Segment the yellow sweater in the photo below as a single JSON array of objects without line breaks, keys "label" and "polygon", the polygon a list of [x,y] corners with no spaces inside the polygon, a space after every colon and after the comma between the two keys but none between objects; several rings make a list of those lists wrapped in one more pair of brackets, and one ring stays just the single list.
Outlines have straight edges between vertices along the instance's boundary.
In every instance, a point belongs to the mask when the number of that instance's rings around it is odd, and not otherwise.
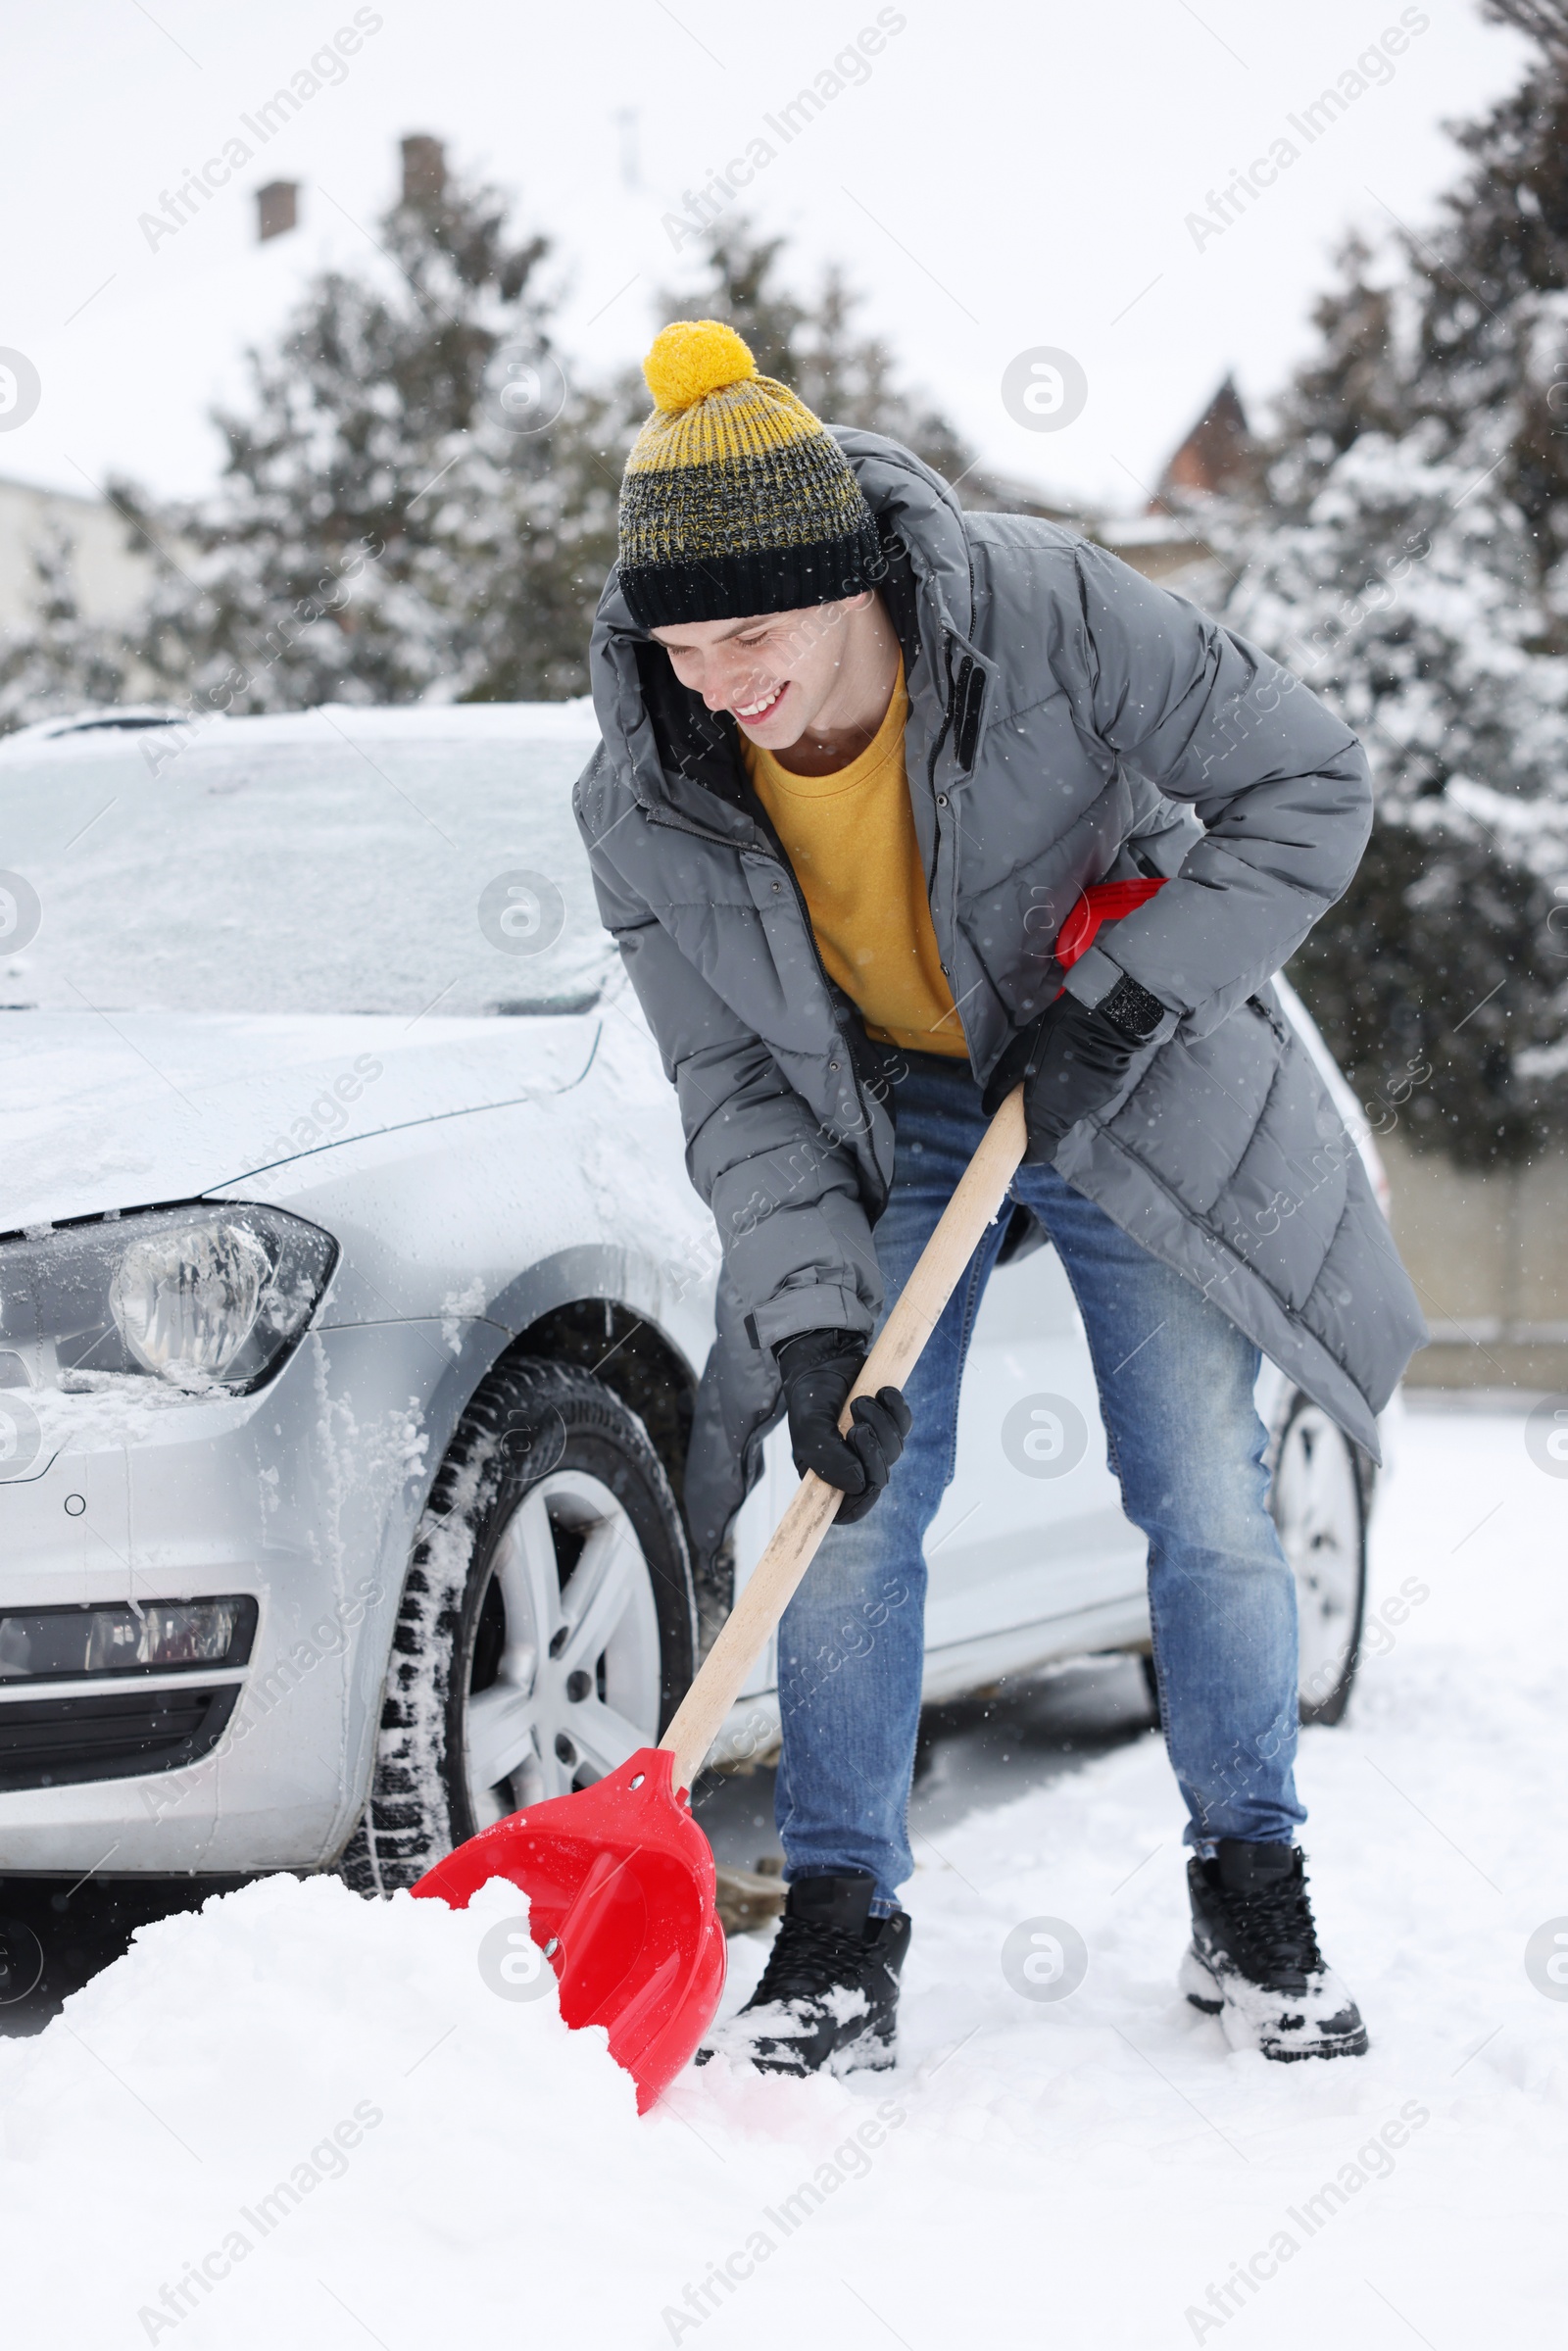
[{"label": "yellow sweater", "polygon": [[828,972],[858,1005],[871,1038],[912,1050],[963,1057],[967,1049],[937,949],[906,775],[903,744],[908,705],[902,661],[892,702],[871,745],[847,766],[820,777],[794,775],[765,750],[743,739],[743,756],[751,781],[786,851],[805,898],[819,953]]}]

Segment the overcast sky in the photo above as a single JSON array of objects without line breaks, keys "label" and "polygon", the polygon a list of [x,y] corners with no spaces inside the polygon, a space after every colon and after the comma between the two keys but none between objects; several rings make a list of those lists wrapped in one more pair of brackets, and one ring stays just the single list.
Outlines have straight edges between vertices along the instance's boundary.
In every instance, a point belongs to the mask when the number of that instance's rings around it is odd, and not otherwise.
[{"label": "overcast sky", "polygon": [[[1513,85],[1526,44],[1481,22],[1473,0],[1313,0],[1281,7],[1208,0],[914,0],[880,12],[881,34],[835,73],[834,60],[880,21],[874,0],[797,0],[787,11],[697,0],[599,0],[590,8],[507,0],[381,0],[361,9],[358,51],[311,76],[310,62],[355,16],[356,1],[55,0],[7,12],[4,143],[6,260],[0,340],[34,363],[43,393],[28,422],[0,436],[0,473],[82,491],[119,467],[167,492],[201,488],[219,462],[208,407],[238,392],[243,345],[270,334],[315,268],[375,264],[368,233],[396,188],[395,141],[412,129],[438,133],[461,168],[485,171],[517,196],[519,220],[557,239],[564,348],[590,369],[641,355],[655,287],[691,278],[676,220],[684,194],[750,150],[749,217],[797,240],[801,274],[838,258],[867,294],[865,314],[990,462],[1082,500],[1131,509],[1228,368],[1251,404],[1267,399],[1306,341],[1310,307],[1345,230],[1426,224],[1457,160],[1441,126]],[[1041,348],[1066,352],[1082,370],[1088,396],[1065,427],[1031,430],[1008,414],[1002,383],[1010,361]],[[194,219],[152,242],[139,219],[235,138],[253,150]],[[303,182],[302,231],[258,247],[253,191],[274,177]],[[243,123],[301,73],[322,84],[266,143]],[[1235,176],[1272,156],[1273,180],[1217,226],[1193,225]],[[823,73],[842,85],[809,121],[782,112]],[[1314,103],[1347,75],[1364,85],[1339,115]]]}]

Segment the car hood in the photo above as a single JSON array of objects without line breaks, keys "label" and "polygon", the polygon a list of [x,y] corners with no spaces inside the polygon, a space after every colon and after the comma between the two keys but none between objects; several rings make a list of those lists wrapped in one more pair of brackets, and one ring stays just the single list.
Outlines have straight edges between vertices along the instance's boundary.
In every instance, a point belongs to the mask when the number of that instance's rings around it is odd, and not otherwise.
[{"label": "car hood", "polygon": [[390,1129],[567,1090],[585,1076],[600,1038],[598,1014],[447,1019],[376,1015],[322,1015],[0,1012],[0,1232],[199,1196],[280,1163]]}]

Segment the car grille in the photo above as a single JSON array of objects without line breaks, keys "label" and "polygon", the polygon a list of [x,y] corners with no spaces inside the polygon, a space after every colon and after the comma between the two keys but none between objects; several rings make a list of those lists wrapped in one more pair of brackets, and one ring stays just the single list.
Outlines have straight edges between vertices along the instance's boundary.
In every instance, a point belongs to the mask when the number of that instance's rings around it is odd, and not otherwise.
[{"label": "car grille", "polygon": [[175,1770],[206,1754],[217,1743],[235,1706],[238,1684],[217,1687],[96,1692],[0,1703],[0,1790],[34,1788]]}]

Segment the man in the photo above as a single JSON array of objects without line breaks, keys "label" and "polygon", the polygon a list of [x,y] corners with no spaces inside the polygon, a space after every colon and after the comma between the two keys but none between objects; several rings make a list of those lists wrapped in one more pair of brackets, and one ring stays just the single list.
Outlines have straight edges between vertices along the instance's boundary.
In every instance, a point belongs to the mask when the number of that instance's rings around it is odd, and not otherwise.
[{"label": "man", "polygon": [[[1375,1456],[1376,1419],[1424,1329],[1352,1144],[1269,983],[1352,875],[1370,827],[1367,766],[1355,739],[1294,679],[1200,612],[1054,524],[959,511],[951,489],[907,451],[871,433],[827,429],[719,323],[666,327],[645,365],[656,405],[625,468],[618,563],[601,602],[590,661],[603,740],[575,797],[601,903],[680,1097],[691,1173],[723,1238],[717,1340],[700,1399],[685,1498],[700,1552],[714,1559],[782,1404],[796,1458],[847,1497],[780,1630],[778,1823],[790,1879],[786,1912],[759,1993],[717,2041],[774,2071],[890,2064],[908,1919],[899,1905],[922,1663],[923,1538],[950,1476],[962,1354],[1003,1227],[983,1243],[907,1387],[857,1402],[847,1439],[836,1424],[879,1318],[899,1292],[1002,1095],[1023,1079],[1029,1147],[1012,1195],[1054,1244],[1082,1308],[1126,1512],[1147,1535],[1154,1663],[1169,1752],[1187,1807],[1194,1936],[1181,1983],[1235,2042],[1282,2059],[1363,2051],[1361,2017],[1319,1954],[1297,1832],[1295,1589],[1265,1506],[1264,1436],[1251,1401],[1261,1347]],[[1066,969],[1053,950],[1091,884],[1141,879],[1159,886]]]}]

